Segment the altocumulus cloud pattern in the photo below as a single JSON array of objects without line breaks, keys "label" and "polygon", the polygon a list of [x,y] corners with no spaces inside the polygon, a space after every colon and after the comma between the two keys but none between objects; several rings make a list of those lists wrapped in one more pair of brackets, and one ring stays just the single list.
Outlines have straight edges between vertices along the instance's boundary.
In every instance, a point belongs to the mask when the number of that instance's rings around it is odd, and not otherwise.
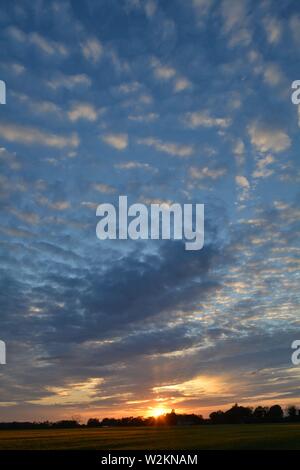
[{"label": "altocumulus cloud pattern", "polygon": [[[297,2],[230,0],[176,0],[160,2],[153,0],[28,1],[18,2],[2,1],[0,16],[0,77],[6,84],[6,106],[0,106],[1,286],[1,339],[7,344],[7,364],[1,367],[0,407],[1,420],[55,418],[76,415],[146,415],[157,406],[185,411],[200,411],[204,415],[233,403],[292,403],[299,398],[299,368],[291,363],[291,345],[299,333],[299,108],[290,102],[291,83],[299,78],[300,6]],[[181,241],[157,240],[96,240],[96,207],[103,202],[116,205],[120,193],[128,196],[129,203],[205,203],[205,244],[201,251],[188,252]]]}]

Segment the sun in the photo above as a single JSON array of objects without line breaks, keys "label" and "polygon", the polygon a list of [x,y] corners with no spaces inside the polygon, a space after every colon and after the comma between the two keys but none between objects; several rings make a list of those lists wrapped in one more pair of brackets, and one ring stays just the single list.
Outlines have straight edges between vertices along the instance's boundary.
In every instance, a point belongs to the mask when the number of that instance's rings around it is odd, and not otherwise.
[{"label": "sun", "polygon": [[151,412],[152,416],[157,417],[161,416],[165,414],[166,414],[166,409],[161,407],[157,407],[159,408],[154,408]]}]

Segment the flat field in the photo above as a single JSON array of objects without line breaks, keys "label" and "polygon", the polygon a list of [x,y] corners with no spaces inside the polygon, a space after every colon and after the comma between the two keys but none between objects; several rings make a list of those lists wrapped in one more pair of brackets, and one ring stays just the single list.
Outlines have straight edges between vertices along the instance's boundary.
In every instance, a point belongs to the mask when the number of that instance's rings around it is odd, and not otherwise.
[{"label": "flat field", "polygon": [[112,428],[49,430],[18,430],[0,431],[0,450],[29,450],[80,449],[109,450],[135,450],[139,449],[148,450],[154,449],[161,450],[177,449],[181,450],[188,449],[281,449],[300,449],[300,424],[263,424],[261,425],[222,425],[192,426],[186,427]]}]

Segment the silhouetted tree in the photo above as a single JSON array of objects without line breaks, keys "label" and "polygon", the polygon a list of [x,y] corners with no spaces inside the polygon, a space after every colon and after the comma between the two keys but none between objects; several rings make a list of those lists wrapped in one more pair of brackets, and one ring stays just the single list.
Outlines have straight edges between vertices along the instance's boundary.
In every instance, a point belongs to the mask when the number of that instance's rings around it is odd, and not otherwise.
[{"label": "silhouetted tree", "polygon": [[267,420],[271,422],[278,422],[282,421],[283,417],[283,411],[280,405],[274,405],[270,407],[270,408],[267,415]]},{"label": "silhouetted tree", "polygon": [[114,418],[105,418],[101,421],[101,425],[104,426],[116,426],[118,424],[118,420],[117,420]]},{"label": "silhouetted tree", "polygon": [[267,407],[257,406],[253,412],[253,415],[254,421],[259,422],[263,422],[266,418],[268,414],[269,408]]},{"label": "silhouetted tree", "polygon": [[247,423],[251,422],[252,413],[252,409],[248,407],[238,406],[240,405],[236,404],[233,407],[225,412],[225,419],[227,423],[234,424],[238,424]]},{"label": "silhouetted tree", "polygon": [[57,422],[56,422],[52,424],[52,427],[55,428],[73,428],[80,427],[80,424],[75,420],[62,420]]},{"label": "silhouetted tree", "polygon": [[288,420],[292,422],[294,422],[298,420],[298,411],[296,407],[292,405],[293,406],[289,406],[287,410]]},{"label": "silhouetted tree", "polygon": [[225,422],[225,413],[223,411],[219,410],[215,412],[212,412],[209,416],[213,424],[224,424]]},{"label": "silhouetted tree", "polygon": [[201,415],[191,414],[178,414],[180,415],[176,415],[177,423],[177,425],[195,425],[204,424],[204,420],[202,416]]},{"label": "silhouetted tree", "polygon": [[87,426],[90,427],[100,427],[101,425],[100,421],[98,420],[100,419],[94,418],[90,418],[87,423]]},{"label": "silhouetted tree", "polygon": [[172,412],[165,415],[165,421],[167,425],[171,426],[175,426],[177,423],[177,416],[174,409],[171,411]]},{"label": "silhouetted tree", "polygon": [[156,425],[156,421],[154,417],[149,417],[145,418],[144,422],[145,426],[154,426]]}]

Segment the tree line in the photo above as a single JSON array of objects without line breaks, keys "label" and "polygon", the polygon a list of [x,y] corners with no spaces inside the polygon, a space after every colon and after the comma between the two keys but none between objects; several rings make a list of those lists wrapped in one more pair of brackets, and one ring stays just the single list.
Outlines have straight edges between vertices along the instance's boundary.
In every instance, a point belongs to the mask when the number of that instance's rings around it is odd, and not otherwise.
[{"label": "tree line", "polygon": [[121,427],[138,426],[182,426],[187,425],[242,424],[279,423],[300,423],[300,409],[294,406],[290,406],[284,411],[280,405],[276,404],[270,407],[258,406],[256,408],[240,406],[236,404],[226,411],[219,410],[211,413],[205,420],[201,414],[178,414],[174,410],[158,417],[144,417],[140,416],[136,417],[108,418],[90,418],[86,424],[81,424],[78,419],[62,420],[55,422],[46,421],[40,422],[4,422],[0,423],[0,429],[60,429],[86,427],[90,428],[103,427],[112,427],[117,426]]}]

